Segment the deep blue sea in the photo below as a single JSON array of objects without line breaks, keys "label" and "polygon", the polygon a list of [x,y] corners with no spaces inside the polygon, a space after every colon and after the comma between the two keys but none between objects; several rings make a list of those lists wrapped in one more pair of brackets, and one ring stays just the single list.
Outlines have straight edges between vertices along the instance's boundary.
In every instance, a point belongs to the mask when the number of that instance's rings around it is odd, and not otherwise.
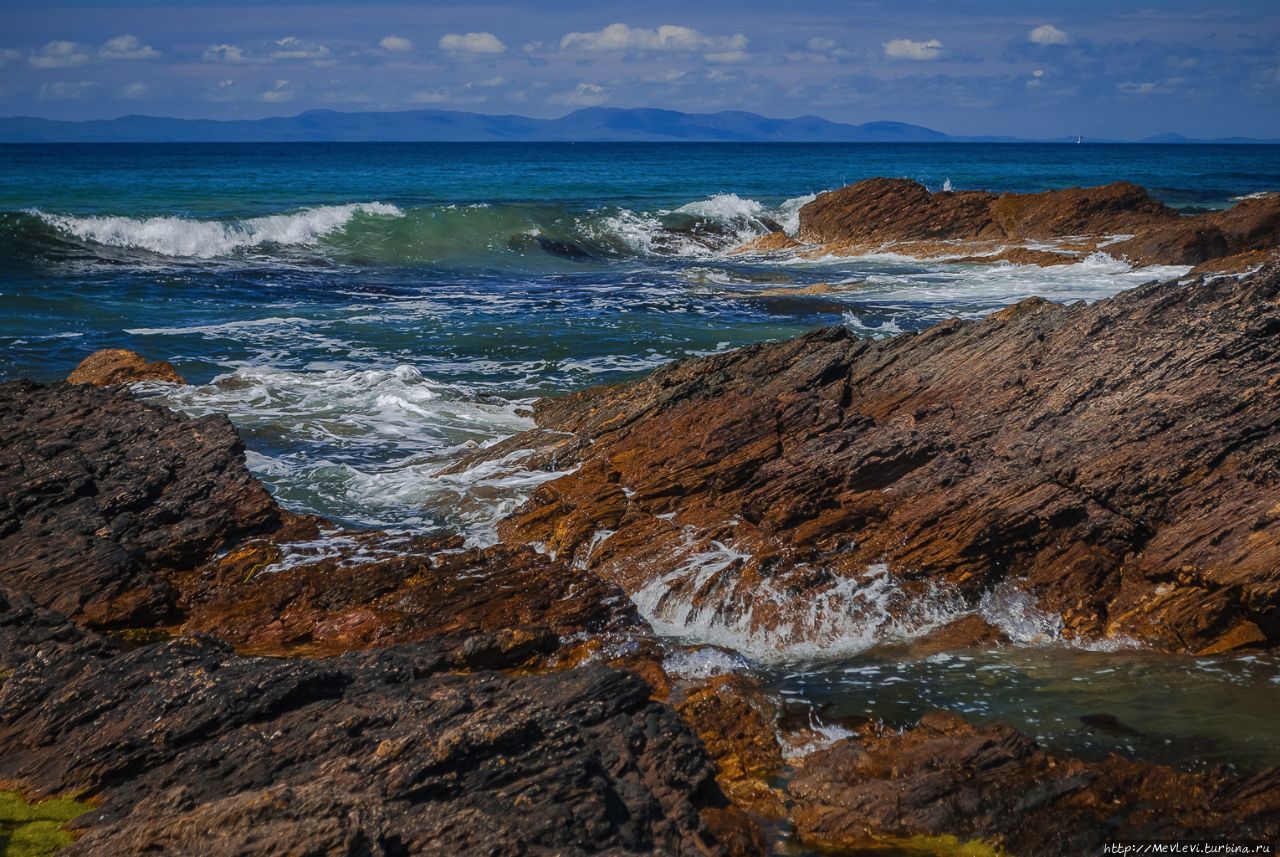
[{"label": "deep blue sea", "polygon": [[[532,398],[637,376],[667,361],[799,334],[820,325],[843,324],[868,337],[893,336],[950,317],[976,317],[1031,294],[1064,301],[1091,300],[1185,269],[1135,269],[1102,255],[1058,268],[927,263],[890,255],[853,258],[752,257],[729,252],[752,237],[777,228],[795,231],[799,207],[819,192],[872,176],[912,177],[930,188],[1032,191],[1129,179],[1184,210],[1222,208],[1249,194],[1280,189],[1280,146],[1212,146],[930,144],[300,144],[0,145],[0,378],[57,379],[95,349],[122,346],[173,362],[192,385],[142,391],[191,413],[227,412],[245,434],[251,466],[286,504],[358,525],[422,531],[459,530],[481,544],[493,538],[492,525],[546,476],[502,467],[443,477],[437,472],[465,451],[531,426],[523,408]],[[1111,661],[1040,660],[871,665],[905,685],[931,676],[932,704],[968,705],[972,716],[1028,717],[1041,684],[1073,691],[1062,670],[1100,671],[1088,688],[1110,687]],[[1186,662],[1144,661],[1135,679],[1132,658],[1123,673],[1149,690],[1117,706],[1122,714],[1148,719],[1169,704],[1213,710],[1225,684],[1238,693],[1280,691],[1275,662],[1186,670]],[[846,661],[776,674],[789,693],[857,713],[870,697],[896,697]],[[1242,714],[1216,710],[1209,760],[1262,751],[1280,761],[1280,731]],[[1053,716],[1022,724],[1073,745],[1111,739],[1087,735],[1055,704]],[[925,704],[919,693],[892,702],[905,722]],[[974,684],[979,668],[1019,681]],[[817,294],[788,294],[819,282],[834,288]]]}]

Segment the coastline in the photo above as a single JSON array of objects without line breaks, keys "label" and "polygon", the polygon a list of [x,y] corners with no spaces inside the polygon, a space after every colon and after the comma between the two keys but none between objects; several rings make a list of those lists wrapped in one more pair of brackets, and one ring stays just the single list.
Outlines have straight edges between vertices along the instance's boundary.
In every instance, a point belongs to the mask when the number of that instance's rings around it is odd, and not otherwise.
[{"label": "coastline", "polygon": [[[446,844],[458,853],[514,849],[725,854],[765,853],[779,824],[801,847],[896,848],[905,853],[1058,853],[1064,841],[1085,850],[1120,834],[1280,836],[1280,768],[1188,770],[1145,759],[1081,758],[1046,749],[1014,728],[937,713],[902,731],[875,721],[798,719],[774,690],[733,667],[742,654],[823,657],[828,643],[910,646],[923,657],[996,647],[1084,645],[1203,656],[1273,651],[1280,638],[1280,516],[1276,516],[1280,268],[1261,259],[1278,244],[1274,195],[1229,214],[1175,219],[1130,193],[1141,219],[1099,215],[1107,235],[1134,227],[1129,245],[1161,265],[1243,267],[1247,274],[1201,274],[1139,287],[1087,305],[1026,299],[979,321],[951,321],[875,344],[838,327],[666,366],[639,380],[536,402],[533,428],[451,465],[460,471],[516,456],[549,478],[498,525],[499,543],[482,549],[453,538],[376,532],[287,511],[246,468],[244,443],[225,416],[190,418],[136,398],[125,382],[175,382],[174,368],[121,354],[66,384],[5,383],[3,618],[6,679],[0,691],[0,778],[33,798],[72,795],[92,803],[67,854],[132,854],[152,848],[224,853],[303,842],[324,851],[398,854]],[[803,237],[851,248],[864,237],[813,225],[828,200],[799,219]],[[899,205],[872,219],[854,195],[852,231],[905,222]],[[1031,241],[1083,235],[1078,217],[1023,231]],[[878,235],[877,251],[920,237]],[[970,211],[959,227],[981,233]]]}]

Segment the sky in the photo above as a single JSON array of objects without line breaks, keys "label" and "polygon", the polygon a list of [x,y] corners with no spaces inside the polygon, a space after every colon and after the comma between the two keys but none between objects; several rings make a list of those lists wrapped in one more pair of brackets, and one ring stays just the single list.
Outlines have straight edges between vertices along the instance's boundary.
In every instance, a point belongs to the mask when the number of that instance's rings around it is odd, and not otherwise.
[{"label": "sky", "polygon": [[292,115],[315,107],[348,111],[436,108],[553,118],[585,106],[656,107],[696,112],[746,110],[776,117],[819,115],[838,122],[904,121],[952,133],[1136,138],[1169,130],[1195,137],[1280,137],[1280,4],[1273,0],[1006,2],[755,0],[611,0],[607,2],[302,2],[295,0],[107,3],[95,0],[0,1],[0,115],[89,120],[135,114],[224,119]]}]

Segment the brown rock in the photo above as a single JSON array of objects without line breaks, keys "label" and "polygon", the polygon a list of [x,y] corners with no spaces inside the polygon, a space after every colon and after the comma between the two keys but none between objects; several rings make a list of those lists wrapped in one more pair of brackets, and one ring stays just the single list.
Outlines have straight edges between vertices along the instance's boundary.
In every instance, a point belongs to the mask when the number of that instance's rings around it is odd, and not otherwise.
[{"label": "brown rock", "polygon": [[70,383],[103,386],[132,383],[142,381],[157,381],[181,384],[186,383],[170,363],[163,361],[148,361],[138,353],[125,349],[104,349],[93,353],[84,359],[67,378]]},{"label": "brown rock", "polygon": [[285,563],[279,538],[256,540],[187,575],[171,577],[186,615],[184,632],[207,633],[254,653],[323,655],[363,648],[429,640],[452,652],[457,668],[515,667],[557,653],[562,637],[589,634],[596,638],[645,635],[645,627],[621,589],[590,573],[579,572],[527,548],[496,547],[463,550],[461,538],[392,538],[377,532],[336,534],[352,542],[349,556]]},{"label": "brown rock", "polygon": [[172,618],[176,594],[163,572],[194,567],[248,537],[280,526],[280,513],[272,498],[244,466],[244,447],[230,422],[220,415],[193,419],[135,400],[126,388],[63,384],[43,386],[21,381],[0,384],[0,495],[0,583],[72,618],[100,626],[157,624]]},{"label": "brown rock", "polygon": [[740,676],[727,675],[714,678],[688,695],[677,706],[677,711],[692,726],[718,768],[717,779],[725,793],[735,805],[767,818],[776,819],[786,815],[781,795],[768,781],[778,775],[783,766],[782,752],[775,733],[775,723],[778,715],[776,702],[767,696],[750,680]]},{"label": "brown rock", "polygon": [[[871,344],[840,328],[667,367],[643,380],[538,402],[534,416],[541,426],[578,435],[579,470],[547,483],[500,528],[508,540],[537,542],[645,597],[650,609],[758,638],[784,628],[768,644],[876,629],[885,609],[900,624],[925,626],[929,610],[955,596],[971,602],[1004,579],[1033,596],[1043,610],[1061,617],[1069,636],[1131,635],[1163,649],[1197,651],[1273,645],[1280,641],[1280,434],[1280,269],[1269,268],[1248,278],[1153,284],[1086,307],[1029,300],[981,322],[946,322],[918,335]],[[882,589],[888,573],[889,593],[864,604],[857,593]]]},{"label": "brown rock", "polygon": [[[1107,236],[1134,236],[1104,248],[1107,253],[1141,264],[1193,265],[1224,256],[1274,248],[1280,244],[1280,194],[1245,200],[1229,210],[1185,217],[1149,196],[1143,188],[1125,181],[1093,188],[1074,188],[1031,194],[997,194],[975,191],[935,194],[910,179],[869,179],[819,196],[800,210],[800,240],[827,246],[818,252],[857,253],[876,249],[912,253],[911,247],[923,248],[943,242],[974,243],[975,249],[947,255],[974,261],[995,261],[999,256],[980,255],[993,243],[1091,238],[1086,247]],[[1021,247],[1005,250],[1008,261],[1040,265],[1070,262],[1043,250]]]},{"label": "brown rock", "polygon": [[1105,840],[1116,837],[1161,839],[1190,838],[1274,839],[1280,832],[1280,768],[1245,777],[1222,770],[1194,773],[1112,757],[1096,762],[1056,758],[1042,751],[1033,740],[1004,725],[974,727],[956,715],[941,711],[922,718],[919,726],[904,733],[868,725],[858,738],[847,739],[807,757],[788,787],[797,835],[808,844],[844,848],[875,847],[916,836],[953,837],[961,841],[976,840],[1027,857],[1097,853]]},{"label": "brown rock", "polygon": [[802,246],[798,241],[781,231],[775,231],[757,237],[730,251],[730,255],[761,254],[785,251]]},{"label": "brown rock", "polygon": [[[244,447],[229,421],[219,415],[195,419],[134,399],[127,389],[13,382],[0,385],[0,432],[8,441],[0,451],[0,584],[85,625],[106,629],[178,628],[205,633],[258,653],[318,655],[404,642],[432,641],[451,652],[456,668],[513,667],[533,662],[551,665],[563,638],[591,633],[602,638],[645,636],[645,628],[619,586],[521,547],[463,551],[460,538],[395,538],[379,532],[344,532],[315,517],[291,515],[280,508],[244,465]],[[299,544],[328,539],[329,557],[311,560]]]}]

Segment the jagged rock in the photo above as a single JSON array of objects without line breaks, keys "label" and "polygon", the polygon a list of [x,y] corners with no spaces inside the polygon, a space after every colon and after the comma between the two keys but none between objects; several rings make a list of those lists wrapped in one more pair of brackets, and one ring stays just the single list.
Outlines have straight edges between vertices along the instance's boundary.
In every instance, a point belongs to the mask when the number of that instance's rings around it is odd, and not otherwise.
[{"label": "jagged rock", "polygon": [[[737,854],[714,830],[739,838],[750,827],[726,802],[714,784],[714,770],[694,735],[671,709],[649,700],[649,689],[638,677],[598,665],[544,675],[450,674],[434,646],[410,646],[320,660],[284,660],[240,656],[208,638],[183,638],[119,653],[82,638],[29,655],[0,688],[0,777],[38,795],[76,793],[93,800],[97,808],[77,822],[86,832],[67,855],[324,853],[341,855],[606,853]],[[0,615],[0,630],[13,624],[8,613]]]},{"label": "jagged rock", "polygon": [[[1126,182],[1087,188],[1073,188],[1030,194],[996,194],[979,191],[931,193],[922,185],[911,180],[875,178],[819,195],[800,210],[800,240],[825,245],[821,252],[863,252],[890,249],[910,252],[911,245],[923,242],[977,242],[983,244],[1067,239],[1093,250],[1107,236],[1133,236],[1105,246],[1105,252],[1138,264],[1196,265],[1215,258],[1274,247],[1280,243],[1280,194],[1245,200],[1226,211],[1184,216],[1154,199],[1142,187]],[[1046,265],[1072,261],[1041,249],[1020,247],[1004,250],[1012,262]]]},{"label": "jagged rock", "polygon": [[807,757],[787,788],[794,805],[792,817],[800,840],[814,845],[849,849],[881,847],[917,836],[950,836],[962,841],[976,839],[1026,857],[1097,853],[1108,838],[1167,839],[1216,838],[1274,840],[1280,833],[1280,768],[1244,776],[1222,770],[1191,772],[1113,757],[1093,762],[1051,757],[1026,736],[1004,725],[976,727],[948,712],[935,712],[904,733],[868,725],[860,734]]},{"label": "jagged rock", "polygon": [[223,415],[193,419],[135,400],[127,389],[64,384],[45,386],[21,381],[0,384],[0,493],[0,585],[28,594],[38,606],[55,609],[73,618],[101,625],[151,625],[171,616],[175,593],[161,571],[194,567],[250,535],[276,528],[280,512],[264,487],[245,469],[243,442]]},{"label": "jagged rock", "polygon": [[67,379],[70,383],[103,386],[132,383],[142,381],[157,381],[180,384],[187,383],[167,361],[149,361],[138,353],[125,349],[104,349],[89,355],[74,369]]},{"label": "jagged rock", "polygon": [[978,322],[952,321],[880,344],[863,341],[841,328],[666,367],[645,379],[537,403],[534,417],[542,428],[575,433],[580,469],[545,484],[499,529],[507,540],[536,542],[623,585],[650,608],[779,645],[802,635],[853,634],[883,624],[927,626],[954,614],[953,596],[971,603],[1003,581],[1031,595],[1074,636],[1131,636],[1169,650],[1214,651],[1280,643],[1280,302],[1280,270],[1272,267],[1252,276],[1149,285],[1088,306],[1062,306],[1033,298]]},{"label": "jagged rock", "polygon": [[429,640],[455,651],[457,668],[513,667],[531,658],[549,656],[561,649],[561,639],[589,634],[593,638],[640,638],[647,630],[620,587],[591,574],[575,570],[524,547],[495,546],[485,549],[464,549],[461,537],[394,539],[379,533],[346,534],[347,555],[281,566],[281,537],[253,540],[188,575],[174,578],[187,617],[183,631],[208,633],[257,653],[331,654],[371,646]]},{"label": "jagged rock", "polygon": [[[135,400],[125,388],[15,382],[0,385],[0,430],[9,441],[0,452],[0,585],[93,627],[134,629],[165,625],[208,634],[260,653],[331,654],[356,648],[432,639],[454,651],[455,668],[511,667],[538,657],[545,661],[576,635],[631,636],[630,648],[616,655],[635,657],[645,629],[622,590],[592,573],[567,567],[524,547],[463,550],[461,538],[394,538],[378,532],[342,532],[315,517],[293,515],[279,508],[245,466],[243,445],[231,424],[221,415],[194,419]],[[333,549],[318,559],[299,554],[293,545],[317,542],[324,535]]]}]

